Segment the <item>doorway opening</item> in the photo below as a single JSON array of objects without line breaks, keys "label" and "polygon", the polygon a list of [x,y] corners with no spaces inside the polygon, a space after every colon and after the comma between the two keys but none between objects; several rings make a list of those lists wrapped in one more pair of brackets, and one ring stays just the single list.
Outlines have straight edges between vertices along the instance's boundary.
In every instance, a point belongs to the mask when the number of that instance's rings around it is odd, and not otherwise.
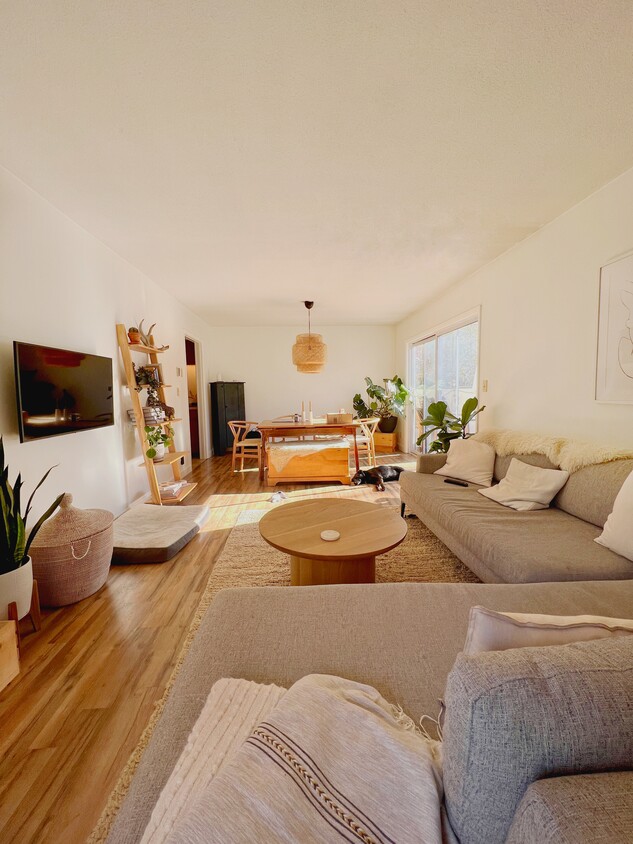
[{"label": "doorway opening", "polygon": [[191,455],[192,459],[200,459],[201,455],[200,444],[200,421],[198,387],[198,368],[196,350],[196,343],[189,338],[185,338],[186,364],[187,386],[189,417],[190,438],[191,444]]}]

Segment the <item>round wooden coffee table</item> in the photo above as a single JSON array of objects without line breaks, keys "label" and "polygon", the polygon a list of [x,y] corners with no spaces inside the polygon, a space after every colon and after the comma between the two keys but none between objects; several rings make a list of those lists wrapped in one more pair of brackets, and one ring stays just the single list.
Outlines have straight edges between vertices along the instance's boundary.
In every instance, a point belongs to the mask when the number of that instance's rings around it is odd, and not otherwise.
[{"label": "round wooden coffee table", "polygon": [[[284,504],[267,513],[259,523],[261,537],[272,546],[290,555],[291,585],[317,585],[343,583],[375,583],[375,557],[390,550],[402,542],[407,532],[407,525],[394,508],[358,501],[334,499],[321,499],[317,501],[303,501]],[[337,541],[324,541],[320,535],[323,530],[335,530],[341,534]]]}]

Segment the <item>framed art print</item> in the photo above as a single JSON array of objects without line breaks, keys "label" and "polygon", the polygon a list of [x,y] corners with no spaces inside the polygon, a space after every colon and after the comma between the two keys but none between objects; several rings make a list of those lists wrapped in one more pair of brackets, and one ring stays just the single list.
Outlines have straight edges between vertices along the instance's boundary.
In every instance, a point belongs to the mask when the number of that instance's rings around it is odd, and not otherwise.
[{"label": "framed art print", "polygon": [[624,403],[633,403],[633,254],[601,267],[600,280],[599,315],[596,384],[596,400],[601,402]]}]

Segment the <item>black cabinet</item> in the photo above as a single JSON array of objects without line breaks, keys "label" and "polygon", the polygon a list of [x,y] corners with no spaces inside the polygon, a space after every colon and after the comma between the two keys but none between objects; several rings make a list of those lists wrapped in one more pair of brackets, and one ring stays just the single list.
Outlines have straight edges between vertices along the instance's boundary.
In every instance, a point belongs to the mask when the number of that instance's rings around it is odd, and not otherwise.
[{"label": "black cabinet", "polygon": [[237,420],[245,420],[244,387],[244,382],[210,382],[211,431],[214,455],[223,456],[227,451],[232,449],[233,436],[227,422]]}]

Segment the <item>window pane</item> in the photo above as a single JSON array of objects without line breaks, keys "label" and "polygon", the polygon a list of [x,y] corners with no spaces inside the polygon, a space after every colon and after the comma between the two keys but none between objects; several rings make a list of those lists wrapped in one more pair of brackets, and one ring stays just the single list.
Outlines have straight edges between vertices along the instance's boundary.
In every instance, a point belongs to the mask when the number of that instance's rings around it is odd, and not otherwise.
[{"label": "window pane", "polygon": [[419,437],[423,430],[419,420],[426,415],[429,404],[434,401],[435,393],[435,339],[432,338],[413,347],[413,373],[414,377],[413,394],[415,417],[415,438]]},{"label": "window pane", "polygon": [[[475,322],[415,344],[412,348],[413,399],[415,412],[414,432],[416,440],[423,431],[420,420],[427,413],[429,404],[435,401],[444,401],[452,413],[458,416],[466,399],[476,395],[478,378],[477,366],[478,360],[478,322]],[[429,439],[423,444],[426,452],[433,441]],[[472,427],[472,431],[476,430],[476,422]]]},{"label": "window pane", "polygon": [[437,397],[439,401],[444,401],[453,413],[457,404],[458,390],[457,377],[458,355],[457,332],[453,331],[442,335],[438,339],[437,344],[438,366],[438,382]]},{"label": "window pane", "polygon": [[[460,411],[463,404],[468,398],[477,395],[477,353],[478,323],[473,323],[458,330],[457,334],[458,354],[458,369],[457,373],[458,385],[458,394],[457,407]],[[473,432],[477,428],[471,425],[472,429],[468,432]]]}]

